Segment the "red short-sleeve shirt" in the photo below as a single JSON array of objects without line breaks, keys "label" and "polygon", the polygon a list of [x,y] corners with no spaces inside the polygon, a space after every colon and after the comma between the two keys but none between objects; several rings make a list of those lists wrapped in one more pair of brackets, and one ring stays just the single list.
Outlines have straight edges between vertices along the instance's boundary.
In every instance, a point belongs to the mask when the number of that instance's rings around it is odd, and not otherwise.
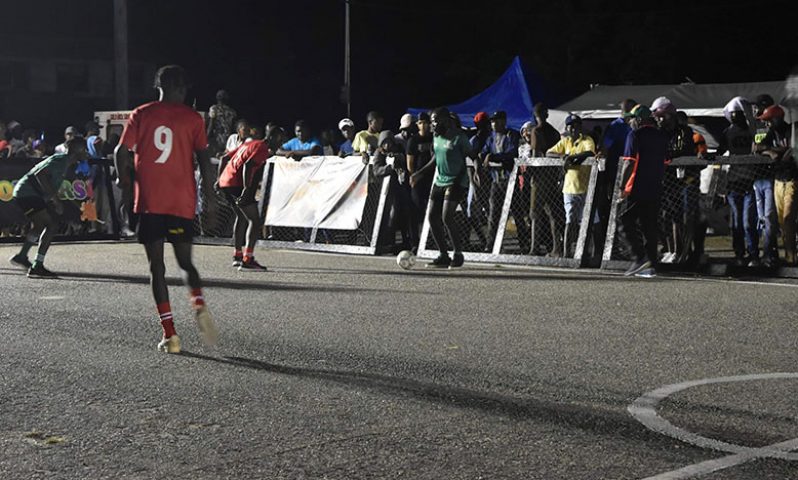
[{"label": "red short-sleeve shirt", "polygon": [[196,184],[193,152],[205,150],[207,145],[204,121],[198,113],[186,105],[168,102],[151,102],[135,109],[131,114],[120,141],[124,145],[135,152],[134,213],[162,214],[171,215],[190,219],[194,219],[196,204]]},{"label": "red short-sleeve shirt", "polygon": [[[261,140],[254,140],[245,143],[232,152],[232,156],[223,170],[219,178],[219,186],[224,187],[241,187],[245,186],[243,176],[243,168],[244,164],[250,162],[251,170],[252,173],[266,163],[267,159],[272,155],[265,141]],[[246,185],[251,184],[252,178],[246,179]]]}]

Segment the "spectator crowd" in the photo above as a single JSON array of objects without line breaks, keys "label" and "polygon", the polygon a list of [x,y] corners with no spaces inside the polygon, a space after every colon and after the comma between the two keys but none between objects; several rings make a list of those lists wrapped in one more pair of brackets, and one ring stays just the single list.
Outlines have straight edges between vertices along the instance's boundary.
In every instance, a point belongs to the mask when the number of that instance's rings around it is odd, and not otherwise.
[{"label": "spectator crowd", "polygon": [[[567,115],[564,131],[558,131],[548,120],[547,106],[535,104],[534,115],[517,131],[508,127],[505,111],[479,112],[473,117],[474,129],[463,128],[458,115],[451,114],[452,125],[467,135],[470,144],[468,193],[458,200],[459,236],[466,251],[493,252],[509,182],[514,180],[510,209],[520,254],[573,258],[585,215],[589,215],[585,252],[595,257],[602,256],[614,201],[618,202],[617,219],[626,254],[634,263],[629,273],[650,277],[658,263],[673,263],[696,267],[706,262],[705,243],[711,211],[727,205],[735,264],[741,266],[796,266],[796,158],[792,155],[789,124],[785,120],[785,111],[766,93],[751,100],[736,96],[723,108],[728,125],[718,137],[718,146],[713,153],[696,122],[665,97],[658,98],[649,106],[628,98],[619,103],[621,115],[604,128],[587,129],[579,115]],[[225,90],[220,90],[205,119],[211,157],[222,158],[251,140],[265,140],[271,153],[298,161],[320,155],[357,159],[373,164],[371,179],[388,178],[391,186],[379,243],[395,250],[418,250],[421,230],[433,184],[432,175],[410,181],[413,175],[434,160],[434,137],[429,113],[402,115],[395,132],[387,128],[379,111],[369,111],[361,128],[354,119],[341,118],[336,129],[315,130],[309,121],[297,120],[290,131],[277,124],[254,125],[237,115]],[[40,158],[63,151],[65,142],[80,135],[85,137],[90,158],[110,158],[119,136],[103,139],[99,133],[103,126],[89,120],[82,132],[72,125],[64,130],[64,143],[49,146],[42,135],[14,121],[0,121],[0,158]],[[724,155],[757,157],[719,167],[710,161]],[[599,165],[590,212],[585,209],[593,165]],[[562,161],[539,165],[523,164],[513,176],[516,160],[548,158]],[[86,163],[77,166],[96,182],[99,172]],[[681,156],[709,160],[710,166],[698,161],[676,162]],[[706,188],[706,175],[724,180]],[[334,241],[328,232],[322,232],[323,241]]]}]

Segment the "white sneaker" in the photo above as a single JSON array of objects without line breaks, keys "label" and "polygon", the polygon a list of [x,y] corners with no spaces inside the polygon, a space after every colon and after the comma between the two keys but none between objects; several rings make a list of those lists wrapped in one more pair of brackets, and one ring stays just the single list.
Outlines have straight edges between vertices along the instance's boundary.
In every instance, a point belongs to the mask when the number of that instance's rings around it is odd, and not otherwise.
[{"label": "white sneaker", "polygon": [[642,278],[654,278],[657,276],[655,270],[652,268],[647,268],[635,274],[635,277]]},{"label": "white sneaker", "polygon": [[203,305],[195,310],[195,318],[203,341],[206,345],[211,346],[216,345],[218,338],[218,330],[206,305]]},{"label": "white sneaker", "polygon": [[642,262],[636,262],[631,265],[624,274],[624,276],[630,276],[635,275],[643,270],[650,269],[651,265],[650,261],[647,260]]},{"label": "white sneaker", "polygon": [[676,256],[675,252],[666,252],[660,261],[660,263],[667,264],[672,264]]},{"label": "white sneaker", "polygon": [[180,339],[176,334],[168,338],[163,338],[159,343],[157,348],[160,351],[173,354],[182,352],[181,351]]}]

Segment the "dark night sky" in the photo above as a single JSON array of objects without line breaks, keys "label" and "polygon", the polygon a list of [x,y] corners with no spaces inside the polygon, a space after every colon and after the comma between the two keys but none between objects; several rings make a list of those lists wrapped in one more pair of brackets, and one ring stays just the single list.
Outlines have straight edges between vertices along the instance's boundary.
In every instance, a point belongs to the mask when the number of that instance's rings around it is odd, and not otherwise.
[{"label": "dark night sky", "polygon": [[[563,100],[586,91],[591,83],[679,83],[688,77],[697,83],[773,80],[783,79],[798,61],[798,24],[783,23],[789,1],[726,0],[647,2],[620,0],[538,2],[528,0],[483,2],[402,0],[398,1],[352,0],[352,70],[353,118],[362,127],[366,111],[376,109],[386,113],[387,127],[393,128],[407,106],[431,106],[462,101],[489,85],[503,72],[515,55],[520,55],[528,69],[536,72],[550,83],[550,94]],[[338,96],[343,79],[344,0],[233,1],[173,0],[129,0],[130,57],[156,64],[179,63],[188,68],[194,82],[199,109],[207,109],[218,87],[230,90],[233,105],[241,114],[260,123],[273,119],[288,127],[298,118],[308,118],[318,125],[333,126],[346,111]],[[5,17],[0,54],[14,50],[14,34],[51,36],[61,42],[76,38],[94,38],[100,46],[112,44],[112,0],[70,0],[4,5],[0,18]],[[87,105],[87,111],[110,106]],[[2,118],[16,113],[0,112]]]}]

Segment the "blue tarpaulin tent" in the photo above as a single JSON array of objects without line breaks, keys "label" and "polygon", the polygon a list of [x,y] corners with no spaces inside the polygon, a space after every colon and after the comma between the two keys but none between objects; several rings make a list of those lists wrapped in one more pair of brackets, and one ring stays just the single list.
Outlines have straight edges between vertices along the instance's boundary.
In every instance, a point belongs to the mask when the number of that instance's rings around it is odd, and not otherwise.
[{"label": "blue tarpaulin tent", "polygon": [[[490,114],[495,111],[502,110],[507,113],[507,122],[509,127],[517,130],[527,121],[534,121],[533,108],[533,101],[523,69],[520,58],[516,56],[511,65],[498,80],[484,91],[461,103],[447,106],[449,110],[457,114],[465,127],[474,127],[473,118],[476,113],[484,111]],[[416,115],[431,109],[417,108],[409,108],[408,112]]]}]

